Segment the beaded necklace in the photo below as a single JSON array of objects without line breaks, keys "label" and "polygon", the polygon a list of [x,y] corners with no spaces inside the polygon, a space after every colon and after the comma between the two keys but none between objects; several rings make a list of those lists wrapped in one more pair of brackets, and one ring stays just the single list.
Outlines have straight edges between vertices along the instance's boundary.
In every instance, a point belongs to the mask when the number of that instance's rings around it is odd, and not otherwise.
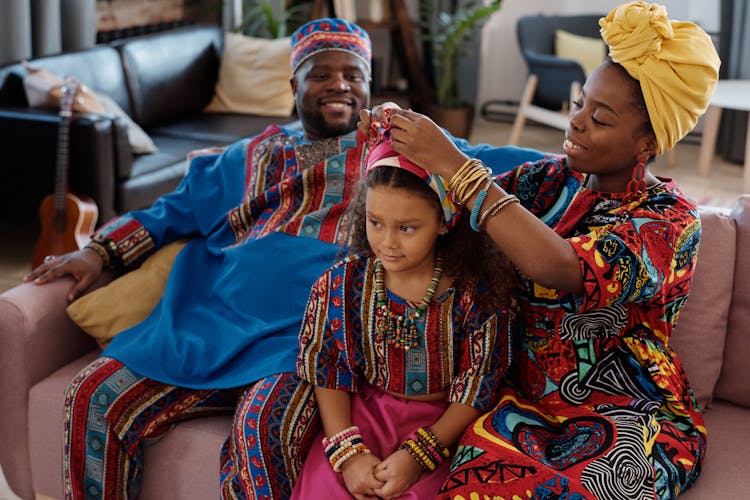
[{"label": "beaded necklace", "polygon": [[384,283],[384,269],[380,259],[375,259],[375,289],[377,302],[376,317],[376,339],[381,341],[385,339],[387,343],[399,348],[406,350],[419,345],[417,338],[418,332],[415,320],[424,314],[437,289],[443,272],[442,265],[443,261],[441,257],[436,257],[431,281],[424,296],[412,314],[407,316],[396,314],[390,309],[390,300],[387,296]]}]

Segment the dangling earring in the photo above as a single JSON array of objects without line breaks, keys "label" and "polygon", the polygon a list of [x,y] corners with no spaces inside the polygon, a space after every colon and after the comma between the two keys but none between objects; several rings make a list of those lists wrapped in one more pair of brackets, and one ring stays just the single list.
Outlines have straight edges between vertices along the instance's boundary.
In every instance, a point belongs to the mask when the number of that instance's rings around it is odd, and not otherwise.
[{"label": "dangling earring", "polygon": [[626,191],[629,195],[635,196],[646,191],[646,183],[645,179],[646,171],[646,167],[645,163],[648,158],[644,156],[639,156],[637,159],[638,162],[634,168],[631,179],[628,183]]}]

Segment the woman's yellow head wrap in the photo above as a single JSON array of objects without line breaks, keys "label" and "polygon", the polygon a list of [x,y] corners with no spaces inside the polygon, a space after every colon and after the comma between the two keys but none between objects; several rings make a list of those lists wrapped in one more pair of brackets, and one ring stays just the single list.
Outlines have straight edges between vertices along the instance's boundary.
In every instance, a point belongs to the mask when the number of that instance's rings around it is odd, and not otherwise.
[{"label": "woman's yellow head wrap", "polygon": [[665,6],[635,1],[620,5],[599,21],[602,36],[609,49],[611,59],[625,68],[632,77],[639,81],[654,132],[656,136],[659,154],[671,148],[694,127],[699,117],[705,112],[716,85],[720,61],[710,37],[694,23],[668,20]]}]

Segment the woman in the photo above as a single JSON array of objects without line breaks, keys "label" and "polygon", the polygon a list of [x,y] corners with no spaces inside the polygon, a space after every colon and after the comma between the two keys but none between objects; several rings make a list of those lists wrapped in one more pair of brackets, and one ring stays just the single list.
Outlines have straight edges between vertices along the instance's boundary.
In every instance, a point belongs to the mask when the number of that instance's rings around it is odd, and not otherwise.
[{"label": "woman", "polygon": [[688,293],[700,236],[700,223],[694,206],[670,179],[659,179],[649,172],[647,163],[668,149],[690,131],[707,106],[718,76],[719,59],[707,34],[691,23],[668,20],[664,6],[633,1],[615,8],[599,25],[612,57],[590,76],[572,108],[563,146],[565,156],[523,165],[491,182],[485,167],[456,151],[430,119],[408,111],[392,112],[394,150],[449,180],[454,199],[471,209],[474,229],[486,231],[519,270],[526,283],[522,304],[525,325],[508,382],[495,409],[475,421],[464,434],[440,498],[515,498],[672,498],[695,482],[705,450],[706,428],[678,358],[669,347],[669,338]]}]

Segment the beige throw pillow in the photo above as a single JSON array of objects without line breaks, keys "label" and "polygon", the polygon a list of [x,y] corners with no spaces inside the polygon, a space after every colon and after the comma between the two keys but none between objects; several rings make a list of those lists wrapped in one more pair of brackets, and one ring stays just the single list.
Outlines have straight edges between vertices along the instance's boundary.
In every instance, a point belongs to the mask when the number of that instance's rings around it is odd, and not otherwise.
[{"label": "beige throw pillow", "polygon": [[[134,122],[110,96],[96,94],[87,86],[82,81],[79,93],[73,107],[74,111],[84,113],[105,113],[121,117],[127,122],[127,128],[128,140],[134,153],[139,154],[156,153],[158,149],[150,138],[139,125]],[[59,108],[62,95],[62,87],[65,82],[61,77],[42,68],[38,68],[24,61],[24,65],[28,71],[23,83],[27,99],[31,107]]]},{"label": "beige throw pillow", "polygon": [[607,54],[607,49],[605,44],[602,39],[598,38],[586,37],[578,35],[562,30],[555,31],[555,54],[561,58],[574,60],[581,65],[587,78],[603,61]]},{"label": "beige throw pillow", "polygon": [[208,112],[226,112],[272,116],[289,116],[294,108],[294,100],[289,81],[291,76],[290,57],[290,38],[271,39],[255,38],[235,33],[226,33],[223,53],[213,99],[204,110]]},{"label": "beige throw pillow", "polygon": [[146,259],[141,267],[116,279],[109,284],[79,298],[68,306],[67,313],[78,326],[93,337],[103,350],[116,334],[144,320],[152,311],[161,298],[174,260],[186,243],[182,240],[165,246]]}]

